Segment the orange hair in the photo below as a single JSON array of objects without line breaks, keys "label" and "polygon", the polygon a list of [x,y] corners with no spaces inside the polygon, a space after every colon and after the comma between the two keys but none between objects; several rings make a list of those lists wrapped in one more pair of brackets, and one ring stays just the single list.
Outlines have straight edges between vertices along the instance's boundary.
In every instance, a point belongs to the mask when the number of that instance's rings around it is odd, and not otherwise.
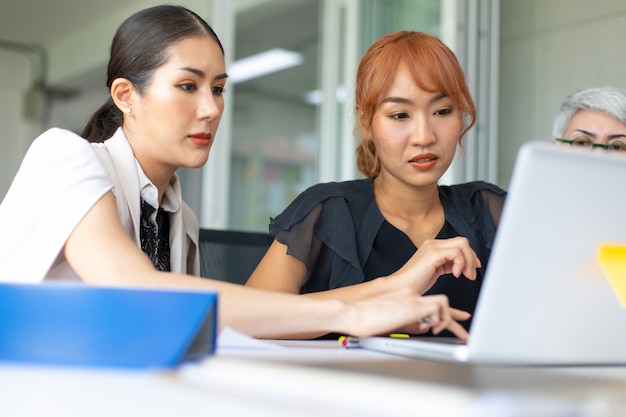
[{"label": "orange hair", "polygon": [[[367,50],[358,67],[356,82],[355,103],[357,123],[360,130],[371,125],[375,111],[383,95],[390,87],[396,74],[396,70],[402,62],[407,66],[418,86],[427,91],[445,93],[463,113],[464,126],[459,141],[476,121],[476,109],[465,80],[465,75],[454,53],[437,37],[422,32],[412,31],[400,31],[384,35]],[[357,167],[361,173],[367,177],[376,177],[380,171],[380,164],[373,141],[362,138],[357,150]]]}]

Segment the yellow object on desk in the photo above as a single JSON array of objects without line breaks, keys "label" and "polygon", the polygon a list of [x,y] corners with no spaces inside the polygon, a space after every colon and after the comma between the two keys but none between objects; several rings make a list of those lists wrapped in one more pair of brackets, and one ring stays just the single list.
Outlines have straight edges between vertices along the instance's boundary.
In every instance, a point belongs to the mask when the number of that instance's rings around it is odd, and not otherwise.
[{"label": "yellow object on desk", "polygon": [[624,307],[626,307],[626,245],[606,244],[601,244],[597,256],[597,260],[602,270],[608,279],[620,303]]},{"label": "yellow object on desk", "polygon": [[346,348],[355,348],[360,347],[357,337],[347,336],[340,336],[338,340],[339,344]]}]

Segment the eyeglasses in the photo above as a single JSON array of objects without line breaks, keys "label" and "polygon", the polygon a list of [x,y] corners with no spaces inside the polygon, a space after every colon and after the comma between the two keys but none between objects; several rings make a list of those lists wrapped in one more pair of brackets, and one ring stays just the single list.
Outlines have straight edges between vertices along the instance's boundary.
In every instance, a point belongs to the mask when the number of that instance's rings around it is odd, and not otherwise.
[{"label": "eyeglasses", "polygon": [[616,140],[606,145],[598,143],[594,143],[590,137],[582,135],[573,139],[569,139],[555,138],[556,141],[568,144],[573,148],[578,148],[591,150],[595,148],[601,148],[608,151],[615,152],[626,152],[626,143],[621,140]]}]

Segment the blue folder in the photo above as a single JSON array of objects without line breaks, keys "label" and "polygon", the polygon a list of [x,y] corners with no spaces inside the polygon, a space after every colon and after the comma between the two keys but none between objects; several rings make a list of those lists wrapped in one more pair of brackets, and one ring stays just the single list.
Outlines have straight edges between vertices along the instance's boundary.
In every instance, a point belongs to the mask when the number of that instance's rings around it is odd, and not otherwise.
[{"label": "blue folder", "polygon": [[27,363],[111,367],[150,368],[166,368],[173,367],[186,360],[192,360],[213,354],[215,350],[217,319],[217,294],[213,292],[197,291],[99,287],[76,283],[44,283],[40,284],[0,284],[0,360]]}]

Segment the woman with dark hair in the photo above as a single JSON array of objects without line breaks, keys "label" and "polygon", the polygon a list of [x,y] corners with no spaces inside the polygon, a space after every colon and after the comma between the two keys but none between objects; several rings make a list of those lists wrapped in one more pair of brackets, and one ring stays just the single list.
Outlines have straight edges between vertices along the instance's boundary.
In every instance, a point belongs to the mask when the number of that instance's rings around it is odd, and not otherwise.
[{"label": "woman with dark hair", "polygon": [[[369,48],[358,67],[355,98],[357,126],[362,138],[357,149],[357,166],[366,179],[315,185],[299,195],[285,211],[271,222],[270,231],[275,239],[265,257],[247,282],[247,286],[295,294],[302,293],[318,298],[336,298],[353,301],[390,292],[402,288],[410,288],[422,294],[446,294],[453,308],[473,313],[483,274],[475,267],[486,266],[505,195],[499,187],[480,181],[452,186],[441,186],[437,183],[452,162],[465,134],[475,122],[476,112],[463,72],[453,52],[435,36],[413,31],[402,31],[385,35]],[[432,251],[455,251],[471,253],[472,261],[426,278],[402,273]],[[413,327],[404,330],[413,333],[423,333],[424,329]],[[469,329],[469,319],[463,325]]]},{"label": "woman with dark hair", "polygon": [[[145,9],[129,17],[118,29],[111,45],[107,84],[111,97],[93,116],[82,132],[83,138],[69,131],[55,128],[44,133],[33,142],[0,208],[0,281],[34,283],[52,279],[78,279],[93,285],[166,287],[210,289],[219,291],[219,317],[221,326],[230,326],[254,336],[270,336],[300,332],[339,332],[355,335],[377,334],[427,318],[424,327],[458,329],[444,296],[422,297],[410,289],[355,302],[310,299],[258,290],[214,280],[199,278],[198,223],[192,212],[183,202],[176,170],[180,167],[201,167],[207,161],[223,111],[223,94],[227,78],[222,47],[215,33],[198,15],[183,7],[164,5]],[[430,257],[405,273],[426,279],[452,263],[472,265],[471,257],[432,252]]]}]

